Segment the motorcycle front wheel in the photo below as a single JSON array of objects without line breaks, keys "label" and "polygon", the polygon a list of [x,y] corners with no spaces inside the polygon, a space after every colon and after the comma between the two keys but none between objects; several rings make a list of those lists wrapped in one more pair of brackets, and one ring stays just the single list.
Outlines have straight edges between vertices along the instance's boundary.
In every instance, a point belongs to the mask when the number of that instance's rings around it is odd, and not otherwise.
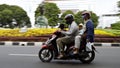
[{"label": "motorcycle front wheel", "polygon": [[86,55],[86,57],[81,57],[80,60],[82,63],[90,63],[94,60],[95,56],[95,52],[93,51],[89,51],[91,52],[86,52],[87,57]]},{"label": "motorcycle front wheel", "polygon": [[50,62],[52,60],[53,56],[53,51],[47,48],[42,48],[39,52],[39,59],[43,62]]}]

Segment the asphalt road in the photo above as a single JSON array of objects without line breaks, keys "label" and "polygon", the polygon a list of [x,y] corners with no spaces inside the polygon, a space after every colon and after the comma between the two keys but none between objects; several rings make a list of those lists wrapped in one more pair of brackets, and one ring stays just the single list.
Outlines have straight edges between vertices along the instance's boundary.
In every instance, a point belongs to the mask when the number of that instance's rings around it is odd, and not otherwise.
[{"label": "asphalt road", "polygon": [[53,60],[52,62],[48,63],[44,63],[40,61],[37,54],[38,54],[40,47],[36,46],[27,47],[23,46],[24,47],[20,46],[0,46],[0,68],[119,68],[120,66],[120,47],[96,47],[99,52],[99,54],[96,53],[96,57],[92,63],[90,64],[83,64],[78,60]]}]

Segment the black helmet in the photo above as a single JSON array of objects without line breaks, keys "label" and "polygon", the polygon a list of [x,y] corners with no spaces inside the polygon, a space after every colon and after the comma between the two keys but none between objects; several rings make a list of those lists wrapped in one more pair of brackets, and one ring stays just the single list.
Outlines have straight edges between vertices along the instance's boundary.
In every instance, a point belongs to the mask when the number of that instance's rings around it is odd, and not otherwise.
[{"label": "black helmet", "polygon": [[74,20],[74,18],[72,14],[67,14],[65,17],[65,19],[69,19]]},{"label": "black helmet", "polygon": [[66,22],[67,24],[71,24],[72,22],[73,20],[74,22],[74,18],[72,14],[67,14],[65,17]]}]

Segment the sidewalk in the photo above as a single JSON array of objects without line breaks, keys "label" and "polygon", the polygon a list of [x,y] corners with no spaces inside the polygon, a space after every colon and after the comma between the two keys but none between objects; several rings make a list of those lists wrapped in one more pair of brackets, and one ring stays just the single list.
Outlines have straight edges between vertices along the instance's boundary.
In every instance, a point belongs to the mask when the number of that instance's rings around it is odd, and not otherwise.
[{"label": "sidewalk", "polygon": [[[42,42],[25,42],[13,41],[15,42],[11,41],[1,41],[0,44],[0,46],[41,46],[42,44]],[[94,45],[96,46],[100,46],[113,47],[120,47],[120,43],[99,43],[95,42]]]}]

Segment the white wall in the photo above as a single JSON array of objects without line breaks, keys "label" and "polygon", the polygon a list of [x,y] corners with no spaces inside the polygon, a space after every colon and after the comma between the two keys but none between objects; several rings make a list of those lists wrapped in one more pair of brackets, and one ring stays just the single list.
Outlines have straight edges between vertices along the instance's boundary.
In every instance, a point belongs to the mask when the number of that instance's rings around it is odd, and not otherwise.
[{"label": "white wall", "polygon": [[120,21],[120,18],[117,16],[100,16],[99,20],[99,24],[98,24],[97,28],[100,28],[111,27],[111,24],[116,23],[118,21]]}]

